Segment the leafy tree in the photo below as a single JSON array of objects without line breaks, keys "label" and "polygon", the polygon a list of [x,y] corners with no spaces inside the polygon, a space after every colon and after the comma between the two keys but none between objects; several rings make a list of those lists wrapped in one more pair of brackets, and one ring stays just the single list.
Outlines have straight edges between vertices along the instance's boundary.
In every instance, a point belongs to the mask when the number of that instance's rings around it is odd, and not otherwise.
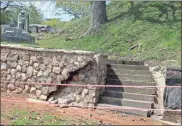
[{"label": "leafy tree", "polygon": [[1,9],[0,7],[1,11],[1,24],[10,24],[14,25],[17,24],[17,20],[18,14],[21,9],[26,9],[26,7],[23,3],[19,2],[11,1],[0,1]]},{"label": "leafy tree", "polygon": [[60,8],[64,11],[62,12],[57,12],[57,15],[66,14],[68,14],[74,16],[74,18],[79,19],[89,14],[89,10],[90,2],[85,2],[67,1],[68,2],[57,1],[56,3],[56,7],[59,8]]},{"label": "leafy tree", "polygon": [[29,20],[30,24],[40,24],[41,23],[43,19],[43,15],[39,12],[38,11],[36,7],[32,4],[30,4],[29,9],[29,15],[30,19],[29,17],[30,22]]},{"label": "leafy tree", "polygon": [[60,27],[61,28],[64,24],[64,22],[61,22],[59,19],[53,18],[51,19],[50,19],[46,21],[42,22],[42,24],[48,25],[52,27]]},{"label": "leafy tree", "polygon": [[2,12],[1,13],[1,23],[0,21],[1,24],[5,24],[9,22],[10,22],[10,17],[11,15],[9,11],[4,11]]},{"label": "leafy tree", "polygon": [[29,7],[26,6],[22,3],[20,2],[9,1],[5,2],[1,3],[3,2],[0,3],[4,5],[2,6],[1,7],[1,23],[4,24],[9,24],[15,26],[17,25],[18,16],[19,12],[23,9],[29,11],[30,23],[41,23],[42,19],[43,19],[43,15],[39,12],[38,11],[36,7],[32,4],[31,3]]}]

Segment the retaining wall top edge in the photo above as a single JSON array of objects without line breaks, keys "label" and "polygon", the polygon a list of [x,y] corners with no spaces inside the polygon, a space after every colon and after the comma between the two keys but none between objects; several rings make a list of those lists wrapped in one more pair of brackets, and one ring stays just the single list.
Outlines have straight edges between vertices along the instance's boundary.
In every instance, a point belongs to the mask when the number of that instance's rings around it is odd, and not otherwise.
[{"label": "retaining wall top edge", "polygon": [[2,44],[0,45],[1,49],[3,48],[18,49],[16,50],[20,49],[30,51],[36,51],[40,52],[38,51],[45,52],[57,52],[71,54],[79,54],[88,55],[92,55],[99,54],[94,52],[88,51],[76,50],[72,50],[58,49],[53,49],[39,48],[30,47],[26,47],[19,45],[8,45]]},{"label": "retaining wall top edge", "polygon": [[167,66],[167,70],[171,70],[182,71],[182,70],[181,66]]}]

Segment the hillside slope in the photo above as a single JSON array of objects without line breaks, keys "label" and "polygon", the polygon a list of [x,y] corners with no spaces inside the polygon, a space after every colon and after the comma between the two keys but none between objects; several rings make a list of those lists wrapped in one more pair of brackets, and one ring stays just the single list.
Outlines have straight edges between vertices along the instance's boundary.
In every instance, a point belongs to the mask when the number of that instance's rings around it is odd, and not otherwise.
[{"label": "hillside slope", "polygon": [[[172,60],[177,60],[179,64],[181,61],[181,32],[180,34],[181,26],[181,16],[180,11],[176,11],[175,18],[172,14],[172,10],[168,9],[168,19],[166,13],[163,13],[162,8],[163,10],[166,8],[162,2],[135,2],[135,7],[131,8],[129,2],[112,2],[107,5],[107,13],[109,21],[100,28],[100,33],[96,33],[92,35],[79,39],[79,36],[83,34],[88,29],[89,25],[89,16],[82,19],[68,22],[62,25],[64,31],[61,35],[52,37],[46,40],[37,41],[40,47],[51,48],[58,48],[71,49],[86,50],[105,53],[117,56],[126,57],[132,57],[138,60],[155,60],[159,61]],[[74,39],[71,41],[66,41],[67,36]],[[130,48],[138,44],[140,44],[140,46],[133,49]]]}]

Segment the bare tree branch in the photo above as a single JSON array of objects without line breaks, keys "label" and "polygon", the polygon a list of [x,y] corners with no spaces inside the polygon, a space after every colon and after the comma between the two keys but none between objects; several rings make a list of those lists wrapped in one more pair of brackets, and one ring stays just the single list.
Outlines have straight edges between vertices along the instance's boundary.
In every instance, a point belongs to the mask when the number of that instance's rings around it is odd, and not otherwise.
[{"label": "bare tree branch", "polygon": [[63,8],[62,7],[63,11],[67,12],[64,14],[70,14],[74,16],[76,18],[80,19],[80,17],[78,15],[68,8],[64,7],[66,8]]}]

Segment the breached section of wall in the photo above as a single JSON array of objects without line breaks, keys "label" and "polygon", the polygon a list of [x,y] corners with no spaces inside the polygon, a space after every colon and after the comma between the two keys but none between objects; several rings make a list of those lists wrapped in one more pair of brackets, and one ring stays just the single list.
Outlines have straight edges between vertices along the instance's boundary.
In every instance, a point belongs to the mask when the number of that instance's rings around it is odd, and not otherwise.
[{"label": "breached section of wall", "polygon": [[[65,103],[70,104],[72,103],[79,104],[81,103],[95,105],[99,99],[99,95],[101,94],[103,89],[96,87],[92,88],[84,87],[67,87],[51,85],[48,86],[44,85],[35,85],[30,82],[45,83],[54,83],[58,84],[65,83],[92,85],[93,84],[105,84],[106,72],[106,57],[100,54],[84,51],[72,51],[52,49],[33,48],[27,47],[19,47],[13,46],[1,45],[1,91],[13,92],[18,93],[28,93],[29,97],[42,100],[49,100],[57,98],[59,103],[64,103],[64,101],[70,101]],[[3,80],[8,81],[14,81],[12,82],[3,82]],[[17,82],[29,82],[25,84]]]}]

